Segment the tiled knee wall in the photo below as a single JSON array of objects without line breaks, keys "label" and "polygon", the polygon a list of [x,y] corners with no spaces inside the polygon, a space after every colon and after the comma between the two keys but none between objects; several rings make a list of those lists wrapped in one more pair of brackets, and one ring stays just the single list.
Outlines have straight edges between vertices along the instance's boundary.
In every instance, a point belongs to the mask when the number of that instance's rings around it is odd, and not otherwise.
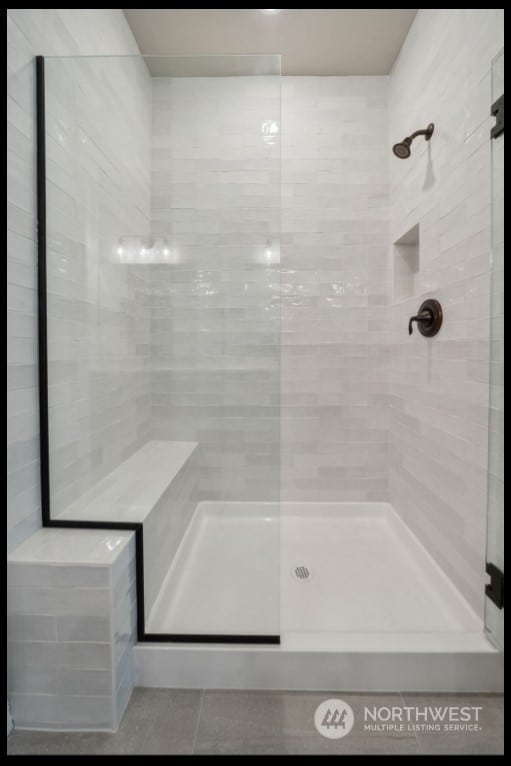
[{"label": "tiled knee wall", "polygon": [[133,647],[136,637],[135,539],[133,533],[97,530],[42,529],[8,557],[8,694],[16,728],[87,730],[116,730],[130,697],[133,686]]}]

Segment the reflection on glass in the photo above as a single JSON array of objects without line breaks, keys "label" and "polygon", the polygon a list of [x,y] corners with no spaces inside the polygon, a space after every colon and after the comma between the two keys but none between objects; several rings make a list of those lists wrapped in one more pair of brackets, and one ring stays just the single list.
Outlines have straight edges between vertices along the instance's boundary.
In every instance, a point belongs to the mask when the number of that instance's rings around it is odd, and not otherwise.
[{"label": "reflection on glass", "polygon": [[49,420],[51,515],[62,520],[143,524],[145,629],[150,633],[279,636],[280,583],[280,58],[265,56],[101,57],[46,58],[46,148]]}]

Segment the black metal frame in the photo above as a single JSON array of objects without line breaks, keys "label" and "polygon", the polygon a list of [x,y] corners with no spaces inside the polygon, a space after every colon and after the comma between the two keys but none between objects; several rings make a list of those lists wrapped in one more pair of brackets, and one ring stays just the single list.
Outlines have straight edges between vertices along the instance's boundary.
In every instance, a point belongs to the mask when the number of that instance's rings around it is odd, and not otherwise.
[{"label": "black metal frame", "polygon": [[[494,563],[486,561],[485,571],[490,577],[490,583],[485,585],[485,594],[495,605],[499,609],[504,609],[504,573]],[[491,140],[499,137],[504,131],[504,92],[491,106],[491,115],[496,118],[495,124],[491,129],[490,134]]]},{"label": "black metal frame", "polygon": [[491,138],[496,138],[501,135],[504,131],[504,93],[492,104],[491,111],[491,115],[495,116],[496,120],[495,124],[491,130]]},{"label": "black metal frame", "polygon": [[112,529],[135,531],[136,559],[137,629],[138,642],[224,643],[233,644],[280,644],[280,635],[178,634],[154,634],[145,632],[144,579],[143,522],[105,522],[61,520],[51,519],[48,410],[48,364],[46,250],[46,160],[45,97],[45,56],[36,56],[36,113],[37,151],[37,238],[38,338],[39,412],[40,438],[40,470],[42,523],[43,527],[77,528],[84,529]]},{"label": "black metal frame", "polygon": [[487,561],[485,570],[488,575],[490,575],[490,583],[485,585],[485,595],[500,609],[504,609],[504,574],[498,567]]}]

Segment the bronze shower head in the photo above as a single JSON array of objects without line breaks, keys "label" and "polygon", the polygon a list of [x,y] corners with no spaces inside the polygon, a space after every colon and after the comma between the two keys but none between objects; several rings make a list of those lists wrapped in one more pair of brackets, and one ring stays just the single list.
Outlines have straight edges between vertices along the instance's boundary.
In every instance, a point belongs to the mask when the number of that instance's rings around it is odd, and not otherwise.
[{"label": "bronze shower head", "polygon": [[396,143],[393,147],[393,152],[395,156],[401,159],[407,159],[411,154],[411,146],[413,139],[420,135],[424,135],[426,141],[430,140],[434,130],[434,124],[430,123],[425,130],[418,130],[411,134],[411,136],[405,138],[402,142]]}]

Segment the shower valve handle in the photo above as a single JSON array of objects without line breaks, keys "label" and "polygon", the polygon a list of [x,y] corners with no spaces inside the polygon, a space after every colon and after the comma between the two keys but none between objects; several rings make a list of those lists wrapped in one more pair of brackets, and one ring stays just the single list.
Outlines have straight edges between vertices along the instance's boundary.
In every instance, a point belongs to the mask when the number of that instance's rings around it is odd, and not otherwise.
[{"label": "shower valve handle", "polygon": [[408,329],[410,336],[413,331],[413,321],[420,323],[425,323],[429,325],[433,320],[433,313],[429,310],[424,311],[420,312],[416,315],[412,316],[409,321]]},{"label": "shower valve handle", "polygon": [[409,321],[408,329],[410,336],[413,331],[413,322],[417,322],[418,329],[421,334],[426,337],[432,337],[438,333],[442,324],[443,318],[443,312],[440,303],[435,299],[427,299],[421,305],[417,314],[411,317]]}]

